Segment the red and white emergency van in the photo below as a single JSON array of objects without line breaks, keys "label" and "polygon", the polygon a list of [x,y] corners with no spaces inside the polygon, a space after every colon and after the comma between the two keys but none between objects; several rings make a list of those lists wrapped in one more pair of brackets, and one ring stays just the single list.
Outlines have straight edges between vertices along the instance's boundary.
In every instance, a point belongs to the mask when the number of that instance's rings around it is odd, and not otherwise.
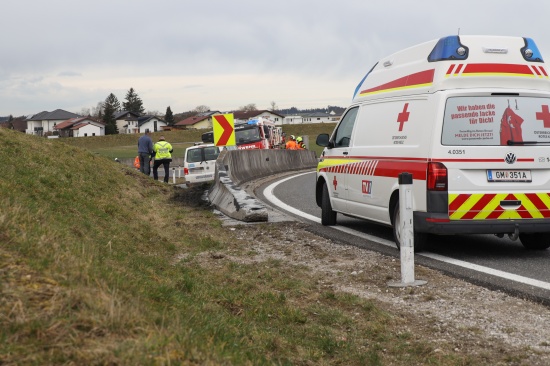
[{"label": "red and white emergency van", "polygon": [[444,37],[409,48],[380,60],[357,85],[352,102],[330,136],[326,134],[317,136],[317,144],[325,147],[317,167],[316,202],[322,209],[322,224],[335,225],[338,213],[392,226],[396,243],[399,248],[401,235],[399,227],[399,196],[398,175],[404,171],[413,175],[412,191],[415,251],[423,250],[428,240],[435,245],[443,245],[444,241],[430,234],[494,234],[500,237],[507,235],[514,240],[518,238],[526,249],[547,249],[550,245],[550,87],[549,72],[535,43],[531,38],[490,36],[461,36]]}]

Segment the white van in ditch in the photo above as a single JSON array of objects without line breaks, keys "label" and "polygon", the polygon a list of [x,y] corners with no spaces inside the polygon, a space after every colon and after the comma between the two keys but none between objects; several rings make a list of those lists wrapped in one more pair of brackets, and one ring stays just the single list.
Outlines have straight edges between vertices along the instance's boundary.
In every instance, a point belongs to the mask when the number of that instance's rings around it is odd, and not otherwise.
[{"label": "white van in ditch", "polygon": [[[215,168],[215,163],[220,153],[220,147],[216,146],[213,144],[201,144],[199,143],[195,145],[187,148],[184,155],[184,176],[186,184],[189,186],[194,184],[206,182],[214,180]],[[221,148],[226,148],[229,150],[235,150],[237,146],[225,146]]]},{"label": "white van in ditch", "polygon": [[507,235],[514,240],[519,238],[526,249],[547,249],[550,245],[550,83],[548,70],[533,40],[519,37],[475,36],[449,36],[406,49],[381,60],[367,74],[356,88],[351,106],[346,110],[331,136],[325,134],[317,136],[317,144],[325,147],[317,167],[316,202],[322,209],[322,225],[335,225],[338,213],[392,226],[396,243],[400,247],[399,210],[398,175],[404,171],[412,174],[414,245],[416,251],[424,249],[428,240],[438,243],[431,234],[494,234],[500,237]]}]

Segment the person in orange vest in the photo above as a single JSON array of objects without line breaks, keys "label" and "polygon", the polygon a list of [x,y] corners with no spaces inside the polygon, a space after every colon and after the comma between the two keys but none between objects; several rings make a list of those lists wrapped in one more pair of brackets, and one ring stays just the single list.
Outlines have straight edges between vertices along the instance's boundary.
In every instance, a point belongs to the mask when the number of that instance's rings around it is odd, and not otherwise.
[{"label": "person in orange vest", "polygon": [[291,134],[290,139],[286,144],[285,148],[289,150],[296,150],[297,148],[296,139],[294,135],[292,135]]},{"label": "person in orange vest", "polygon": [[304,141],[303,143],[303,138],[300,136],[296,138],[297,149],[300,150],[305,150],[306,148]]}]

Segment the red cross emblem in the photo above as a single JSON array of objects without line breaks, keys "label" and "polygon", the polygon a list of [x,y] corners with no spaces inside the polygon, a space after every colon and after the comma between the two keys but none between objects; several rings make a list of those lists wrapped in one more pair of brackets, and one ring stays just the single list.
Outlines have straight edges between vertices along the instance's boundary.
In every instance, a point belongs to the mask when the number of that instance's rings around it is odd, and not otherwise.
[{"label": "red cross emblem", "polygon": [[550,128],[550,115],[549,106],[547,105],[542,105],[542,111],[536,113],[536,119],[538,120],[542,120],[543,122],[544,128]]},{"label": "red cross emblem", "polygon": [[334,188],[335,190],[337,189],[337,185],[338,183],[335,175],[333,181]]},{"label": "red cross emblem", "polygon": [[398,122],[400,123],[399,127],[399,131],[402,131],[404,123],[408,121],[410,113],[407,111],[408,105],[410,103],[405,103],[403,110],[403,111],[398,114],[398,118],[397,121]]}]

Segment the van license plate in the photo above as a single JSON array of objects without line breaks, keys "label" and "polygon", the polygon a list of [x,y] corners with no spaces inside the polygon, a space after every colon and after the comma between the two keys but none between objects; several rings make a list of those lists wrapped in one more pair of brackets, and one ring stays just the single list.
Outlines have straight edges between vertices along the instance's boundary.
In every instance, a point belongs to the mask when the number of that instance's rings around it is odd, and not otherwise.
[{"label": "van license plate", "polygon": [[531,170],[487,170],[487,176],[488,182],[532,182],[531,174]]}]

